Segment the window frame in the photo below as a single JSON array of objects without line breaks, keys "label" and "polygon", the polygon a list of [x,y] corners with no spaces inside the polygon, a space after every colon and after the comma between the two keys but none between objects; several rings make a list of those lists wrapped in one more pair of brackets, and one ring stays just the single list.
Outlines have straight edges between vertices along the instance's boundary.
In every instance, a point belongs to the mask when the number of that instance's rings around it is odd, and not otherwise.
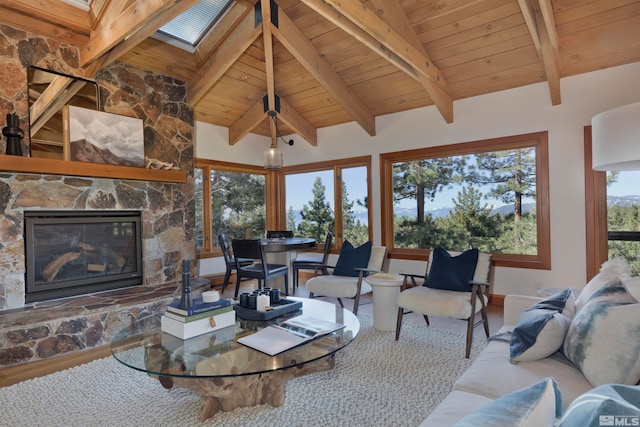
[{"label": "window frame", "polygon": [[380,192],[382,235],[382,244],[389,249],[389,258],[395,258],[417,260],[426,260],[430,250],[421,249],[395,248],[393,244],[394,229],[393,194],[393,164],[399,162],[406,162],[425,159],[458,156],[484,152],[499,151],[521,148],[536,148],[536,185],[537,239],[538,255],[503,254],[495,253],[492,258],[495,266],[521,268],[551,270],[550,231],[549,176],[548,131],[533,133],[495,138],[395,152],[385,153],[380,154]]},{"label": "window frame", "polygon": [[196,158],[194,161],[194,169],[201,169],[203,178],[202,188],[203,220],[203,228],[204,232],[202,249],[197,249],[197,258],[205,258],[218,257],[222,256],[222,252],[219,247],[214,247],[213,240],[216,236],[206,235],[211,233],[212,226],[211,209],[212,200],[211,197],[211,183],[210,178],[212,170],[241,173],[265,175],[265,196],[266,220],[267,226],[269,225],[270,211],[269,206],[273,196],[275,177],[274,172],[265,170],[264,167],[205,159]]},{"label": "window frame", "polygon": [[371,171],[372,161],[371,155],[349,158],[295,165],[282,167],[279,177],[279,186],[282,190],[278,205],[279,217],[279,226],[286,226],[286,191],[285,176],[291,174],[333,170],[334,200],[334,218],[335,222],[334,239],[334,247],[339,250],[342,246],[343,241],[342,224],[343,226],[342,211],[342,170],[357,167],[365,167],[367,178],[367,200],[369,201],[368,218],[368,230],[369,240],[372,240],[372,187]]}]

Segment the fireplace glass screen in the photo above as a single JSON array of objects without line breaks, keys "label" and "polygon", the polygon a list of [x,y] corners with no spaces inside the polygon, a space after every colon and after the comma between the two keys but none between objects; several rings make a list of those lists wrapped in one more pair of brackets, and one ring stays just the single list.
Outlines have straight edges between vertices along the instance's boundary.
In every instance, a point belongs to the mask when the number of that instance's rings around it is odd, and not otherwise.
[{"label": "fireplace glass screen", "polygon": [[139,211],[35,211],[25,213],[26,291],[26,302],[33,302],[143,284],[141,248],[141,216]]}]

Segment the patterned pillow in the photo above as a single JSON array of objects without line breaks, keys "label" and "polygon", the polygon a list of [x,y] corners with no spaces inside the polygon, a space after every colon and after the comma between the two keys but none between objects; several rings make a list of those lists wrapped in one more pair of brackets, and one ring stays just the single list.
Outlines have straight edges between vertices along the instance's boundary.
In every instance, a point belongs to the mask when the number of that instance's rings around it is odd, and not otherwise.
[{"label": "patterned pillow", "polygon": [[473,279],[478,259],[479,253],[478,249],[470,249],[456,256],[452,256],[445,250],[440,247],[435,247],[433,253],[431,267],[426,281],[423,285],[431,288],[465,292],[471,292],[471,286],[467,283]]},{"label": "patterned pillow", "polygon": [[558,427],[592,427],[622,425],[629,426],[640,425],[640,387],[615,384],[600,386],[595,388],[575,399],[567,409],[558,423]]},{"label": "patterned pillow", "polygon": [[538,360],[550,356],[562,347],[575,310],[571,289],[567,289],[533,305],[522,313],[512,334],[510,342],[510,362],[522,362]]},{"label": "patterned pillow", "polygon": [[563,349],[564,355],[577,366],[594,387],[605,384],[616,383],[634,385],[640,380],[640,341],[637,337],[640,326],[640,306],[617,277],[595,292],[577,313],[572,321],[566,336]]},{"label": "patterned pillow", "polygon": [[621,258],[615,258],[602,264],[600,271],[592,278],[582,290],[576,301],[576,309],[580,309],[593,294],[612,280],[616,278],[624,279],[630,276],[631,269],[625,259]]},{"label": "patterned pillow", "polygon": [[562,397],[554,378],[546,378],[530,386],[503,396],[479,408],[456,423],[454,427],[484,427],[507,426],[553,426],[556,418],[560,417],[562,410]]}]

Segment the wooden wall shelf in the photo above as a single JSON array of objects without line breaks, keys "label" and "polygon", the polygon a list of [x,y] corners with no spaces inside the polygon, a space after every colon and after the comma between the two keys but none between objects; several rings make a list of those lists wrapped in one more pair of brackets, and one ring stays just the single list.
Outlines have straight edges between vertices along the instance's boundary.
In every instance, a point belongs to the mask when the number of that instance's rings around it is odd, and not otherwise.
[{"label": "wooden wall shelf", "polygon": [[18,156],[0,155],[0,171],[16,173],[29,173],[89,177],[164,182],[182,183],[186,182],[186,171],[148,169],[140,167],[121,166],[73,161]]}]

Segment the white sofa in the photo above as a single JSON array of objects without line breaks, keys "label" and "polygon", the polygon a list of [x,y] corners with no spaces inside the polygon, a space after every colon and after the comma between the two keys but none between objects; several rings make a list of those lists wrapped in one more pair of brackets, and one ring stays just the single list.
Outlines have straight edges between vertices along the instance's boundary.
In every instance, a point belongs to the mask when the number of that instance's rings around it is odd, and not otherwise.
[{"label": "white sofa", "polygon": [[[531,385],[546,377],[555,377],[563,397],[563,405],[565,409],[577,397],[593,387],[580,370],[561,361],[551,358],[528,362],[512,364],[509,359],[509,342],[492,339],[477,357],[472,365],[455,383],[452,391],[436,408],[420,426],[437,427],[451,426],[471,412],[499,397]],[[513,330],[522,311],[543,298],[515,295],[508,295],[504,302],[504,325],[497,334]]]},{"label": "white sofa", "polygon": [[[503,340],[491,339],[469,369],[458,379],[449,395],[441,402],[421,425],[431,427],[451,426],[481,407],[505,395],[528,387],[548,377],[553,377],[556,381],[561,395],[563,413],[574,400],[594,388],[588,377],[593,378],[592,368],[588,369],[586,375],[577,367],[564,358],[551,356],[537,360],[515,363],[510,362],[510,344],[507,336]],[[630,277],[630,270],[625,262],[614,260],[604,264],[598,274],[583,288],[581,296],[575,299],[575,308],[576,317],[580,309],[586,306],[587,301],[596,301],[603,296],[599,293],[609,286],[612,280],[619,279],[630,296],[630,311],[623,312],[633,331],[640,327],[640,276]],[[522,312],[543,299],[534,297],[517,295],[508,295],[504,302],[504,325],[494,336],[513,331],[519,320]],[[625,341],[629,343],[625,350],[632,362],[631,373],[632,382],[625,382],[633,386],[638,380],[640,365],[640,344],[634,339],[630,340],[620,320],[613,328],[621,330],[613,332],[609,329],[605,332],[607,342],[610,335],[614,341],[602,344],[606,347],[615,347],[615,339],[619,343]],[[602,353],[605,358],[598,365],[599,370],[601,365],[606,369],[617,363],[611,356],[611,351],[594,347],[597,353]],[[623,382],[611,381],[619,384]]]}]

